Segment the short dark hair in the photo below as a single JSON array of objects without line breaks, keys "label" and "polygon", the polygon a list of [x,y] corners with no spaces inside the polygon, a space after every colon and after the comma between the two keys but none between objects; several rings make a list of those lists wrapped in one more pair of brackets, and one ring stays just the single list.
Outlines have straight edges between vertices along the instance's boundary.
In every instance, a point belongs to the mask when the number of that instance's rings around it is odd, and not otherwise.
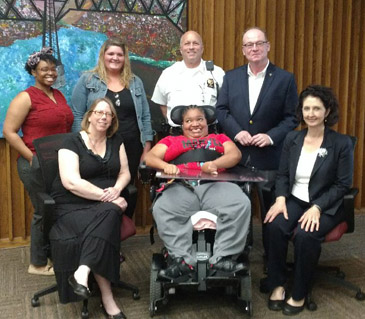
[{"label": "short dark hair", "polygon": [[325,120],[325,126],[331,126],[335,125],[338,121],[339,115],[339,104],[337,99],[332,89],[331,88],[319,85],[310,85],[301,92],[299,97],[299,101],[297,109],[297,116],[299,121],[303,124],[305,123],[303,117],[302,109],[303,107],[303,100],[310,96],[315,97],[320,99],[324,106],[326,110],[330,110]]},{"label": "short dark hair", "polygon": [[51,63],[57,66],[58,65],[58,61],[53,55],[49,54],[44,54],[44,53],[39,55],[39,62],[36,64],[31,66],[30,64],[29,66],[28,60],[25,65],[25,69],[31,76],[32,74],[32,70],[35,70],[40,61],[43,61]]},{"label": "short dark hair", "polygon": [[177,106],[173,108],[170,114],[171,119],[174,123],[178,125],[182,125],[184,117],[189,110],[196,109],[200,111],[204,116],[207,121],[208,125],[212,124],[215,120],[216,119],[215,112],[215,107],[208,105],[199,106],[195,105],[190,105],[188,106]]}]

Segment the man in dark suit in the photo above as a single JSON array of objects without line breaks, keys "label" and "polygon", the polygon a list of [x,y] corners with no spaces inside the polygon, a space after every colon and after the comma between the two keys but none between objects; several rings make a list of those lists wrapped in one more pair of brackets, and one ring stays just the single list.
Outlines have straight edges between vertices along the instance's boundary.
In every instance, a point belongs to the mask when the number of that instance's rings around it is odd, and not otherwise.
[{"label": "man in dark suit", "polygon": [[265,32],[259,28],[255,27],[249,29],[244,33],[242,50],[249,63],[227,72],[225,76],[216,107],[218,122],[226,134],[235,141],[242,153],[241,164],[253,166],[261,170],[277,170],[279,162],[283,141],[287,133],[295,128],[298,123],[296,119],[295,112],[298,101],[298,95],[294,75],[270,63],[268,57],[270,45]]},{"label": "man in dark suit", "polygon": [[[265,170],[269,180],[273,180],[279,165],[280,156],[284,139],[288,133],[298,125],[295,112],[298,101],[297,87],[295,81],[294,75],[270,63],[268,56],[270,49],[270,43],[267,38],[265,31],[256,26],[247,30],[243,35],[243,44],[242,49],[243,55],[248,59],[248,64],[241,66],[226,73],[216,106],[218,122],[225,133],[234,140],[242,153],[241,164],[254,167],[260,170]],[[262,185],[258,185],[262,220],[266,213],[265,207],[269,208],[271,204],[271,198],[263,198],[261,190]],[[265,248],[267,247],[264,236],[263,240]]]}]

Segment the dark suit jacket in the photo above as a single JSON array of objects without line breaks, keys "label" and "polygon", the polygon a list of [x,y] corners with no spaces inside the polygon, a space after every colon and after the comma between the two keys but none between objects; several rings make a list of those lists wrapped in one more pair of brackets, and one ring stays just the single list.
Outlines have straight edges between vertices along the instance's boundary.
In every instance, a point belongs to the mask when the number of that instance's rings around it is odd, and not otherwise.
[{"label": "dark suit jacket", "polygon": [[260,133],[265,133],[269,135],[273,141],[274,145],[262,148],[250,146],[244,148],[241,144],[236,143],[242,153],[241,164],[246,164],[249,156],[251,165],[264,170],[275,170],[278,168],[283,141],[287,133],[295,128],[298,124],[296,117],[296,109],[298,102],[297,88],[293,74],[281,69],[270,63],[267,69],[266,75],[253,114],[250,114],[247,65],[242,66],[233,70],[227,72],[224,78],[222,87],[220,90],[216,108],[218,121],[226,134],[233,140],[237,133],[243,130],[247,131],[252,135]]},{"label": "dark suit jacket", "polygon": [[[353,168],[353,145],[351,139],[347,136],[336,132],[326,127],[323,141],[321,148],[325,149],[327,154],[317,156],[311,175],[309,185],[309,196],[311,204],[315,204],[321,207],[323,213],[334,215],[342,203],[343,197],[348,191],[352,184]],[[276,196],[290,196],[294,184],[297,167],[307,129],[291,132],[287,135],[282,152],[279,169],[276,180]]]}]

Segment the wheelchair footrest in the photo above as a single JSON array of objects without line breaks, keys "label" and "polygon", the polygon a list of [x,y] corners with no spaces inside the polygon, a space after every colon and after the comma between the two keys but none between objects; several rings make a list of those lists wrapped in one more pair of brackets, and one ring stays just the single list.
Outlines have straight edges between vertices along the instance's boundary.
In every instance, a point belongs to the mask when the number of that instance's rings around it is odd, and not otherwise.
[{"label": "wheelchair footrest", "polygon": [[207,277],[206,280],[206,284],[208,288],[215,287],[220,287],[230,285],[230,286],[234,285],[238,287],[240,283],[240,277],[234,276],[236,277],[219,276],[216,276],[212,277]]},{"label": "wheelchair footrest", "polygon": [[173,285],[173,284],[180,285],[186,284],[189,285],[193,284],[194,282],[190,275],[184,275],[179,277],[171,279],[166,277],[161,277],[160,275],[157,279],[158,282],[165,283]]}]

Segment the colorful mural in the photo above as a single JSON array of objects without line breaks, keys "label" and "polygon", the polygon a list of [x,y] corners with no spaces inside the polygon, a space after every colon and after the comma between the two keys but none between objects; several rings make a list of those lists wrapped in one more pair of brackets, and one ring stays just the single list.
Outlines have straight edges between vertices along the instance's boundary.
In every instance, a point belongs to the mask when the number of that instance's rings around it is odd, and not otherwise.
[{"label": "colorful mural", "polygon": [[64,84],[60,89],[69,102],[73,88],[81,73],[94,67],[101,44],[110,36],[118,36],[125,40],[130,50],[133,71],[142,78],[148,98],[152,95],[154,86],[162,70],[180,58],[179,41],[181,35],[186,29],[187,0],[28,0],[5,1],[0,0],[0,136],[7,108],[11,100],[21,91],[33,84],[33,78],[23,69],[29,54],[35,51],[39,51],[42,46],[52,44],[62,62],[65,71]]}]

